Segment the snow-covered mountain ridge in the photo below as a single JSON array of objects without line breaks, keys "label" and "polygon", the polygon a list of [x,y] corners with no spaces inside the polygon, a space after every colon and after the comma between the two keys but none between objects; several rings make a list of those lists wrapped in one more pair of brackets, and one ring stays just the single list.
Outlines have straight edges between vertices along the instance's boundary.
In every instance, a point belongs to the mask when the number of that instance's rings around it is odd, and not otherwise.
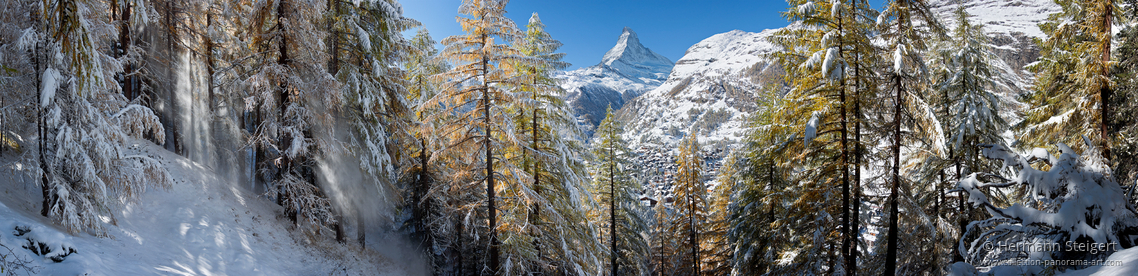
[{"label": "snow-covered mountain ridge", "polygon": [[[754,93],[773,85],[783,85],[783,72],[779,65],[765,58],[766,54],[780,50],[766,39],[779,29],[756,33],[737,30],[714,35],[692,46],[676,64],[666,81],[657,87],[629,101],[618,113],[620,119],[626,123],[624,138],[630,141],[634,149],[649,155],[661,150],[670,151],[688,132],[695,132],[706,151],[726,153],[740,141],[745,132],[745,119],[756,107]],[[1031,74],[1023,67],[1039,58],[1039,49],[1031,40],[1042,35],[1037,25],[1045,20],[1048,15],[1060,10],[1051,0],[998,1],[994,0],[966,0],[962,3],[972,15],[973,22],[984,24],[997,59],[992,61],[1001,79],[999,90],[1011,105],[1006,109],[1005,116],[1014,116],[1014,109],[1019,108],[1016,96],[1027,91],[1032,81]],[[957,0],[933,0],[930,4],[948,30],[955,28],[954,15]],[[723,156],[709,156],[710,162]]]},{"label": "snow-covered mountain ridge", "polygon": [[713,141],[737,141],[743,133],[743,116],[757,108],[753,94],[769,83],[781,83],[782,70],[776,65],[764,59],[764,56],[778,49],[766,39],[777,30],[768,30],[758,33],[735,30],[710,37],[692,46],[678,62],[666,81],[658,87],[634,99],[619,111],[619,118],[626,123],[625,138],[631,141],[634,146],[645,144],[664,146],[673,144],[690,131],[695,131],[702,142]]},{"label": "snow-covered mountain ridge", "polygon": [[608,51],[597,65],[559,73],[555,77],[561,80],[561,86],[566,92],[566,101],[573,110],[582,126],[588,131],[604,119],[606,108],[610,106],[617,111],[629,100],[660,85],[666,78],[673,65],[672,61],[652,51],[640,43],[638,36],[634,31],[625,27],[615,46]]}]

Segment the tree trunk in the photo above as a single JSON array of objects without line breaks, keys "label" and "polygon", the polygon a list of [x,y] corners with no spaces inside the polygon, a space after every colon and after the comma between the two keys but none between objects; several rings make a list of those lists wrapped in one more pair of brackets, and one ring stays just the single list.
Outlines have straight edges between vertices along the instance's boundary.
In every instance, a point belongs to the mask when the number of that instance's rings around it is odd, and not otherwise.
[{"label": "tree trunk", "polygon": [[[1100,92],[1100,97],[1101,115],[1100,130],[1102,142],[1102,154],[1109,165],[1111,158],[1111,144],[1108,127],[1110,114],[1109,98],[1113,95],[1109,82],[1102,85]],[[1112,23],[1113,1],[1106,1],[1106,7],[1104,22],[1102,27],[1104,31],[1103,51],[1101,58],[1103,66],[1102,72],[1102,76],[1105,80],[1110,78],[1110,69],[1108,65],[1110,60],[1112,29]]]},{"label": "tree trunk", "polygon": [[[839,100],[840,110],[841,162],[840,167],[842,171],[842,180],[841,184],[842,194],[842,243],[841,254],[844,258],[846,268],[854,266],[854,261],[850,252],[852,238],[850,206],[850,198],[848,136],[848,126],[846,108],[846,88],[845,67],[841,65],[842,75],[839,81]],[[838,21],[839,43],[839,58],[844,61],[844,37],[840,34],[844,32],[843,17],[839,9]]]},{"label": "tree trunk", "polygon": [[[490,253],[490,268],[492,275],[498,275],[500,263],[499,258],[499,242],[497,236],[496,228],[495,185],[492,154],[490,110],[491,99],[489,93],[489,84],[485,83],[488,73],[489,59],[484,55],[481,60],[482,88],[483,95],[482,104],[484,118],[485,134],[484,142],[485,156],[485,162],[488,204]],[[483,46],[488,44],[488,38],[486,34],[482,34],[481,40]]]},{"label": "tree trunk", "polygon": [[860,183],[862,155],[861,142],[861,120],[860,103],[861,99],[860,64],[860,53],[856,43],[854,46],[855,62],[855,72],[854,96],[854,111],[854,174],[853,181],[854,197],[851,208],[851,214],[853,219],[851,221],[851,230],[855,238],[850,250],[850,267],[847,267],[847,273],[852,276],[856,276],[857,272],[857,268],[856,261],[858,253],[857,248],[857,238],[860,234],[859,222],[860,218],[860,210],[861,188]]},{"label": "tree trunk", "polygon": [[[296,139],[299,137],[287,137],[283,132],[278,129],[278,147],[281,151],[279,154],[280,164],[278,170],[278,176],[276,181],[282,180],[286,174],[290,174],[292,169],[292,160],[285,152],[291,143],[291,139]],[[279,82],[278,91],[279,110],[278,123],[284,125],[287,108],[290,102],[289,97],[287,81],[283,80]],[[281,30],[280,37],[277,63],[282,66],[287,67],[290,61],[288,49],[288,38]],[[281,1],[277,7],[277,28],[284,28],[283,19],[287,16],[286,1]],[[298,221],[298,215],[299,211],[293,206],[286,206],[286,214],[295,225]],[[291,198],[294,195],[278,189],[278,200]]]},{"label": "tree trunk", "polygon": [[893,127],[894,129],[894,144],[892,148],[894,158],[892,168],[893,177],[888,199],[889,203],[889,216],[888,241],[885,264],[885,275],[896,275],[896,261],[898,246],[898,212],[897,199],[898,187],[900,184],[899,167],[900,157],[901,133],[900,125],[901,123],[901,110],[903,93],[900,72],[896,72],[894,78],[896,82],[896,92]]},{"label": "tree trunk", "polygon": [[[43,108],[43,104],[36,104],[37,116],[36,115],[38,135],[38,155],[40,170],[40,183],[43,199],[41,211],[41,216],[48,217],[50,214],[51,205],[55,200],[51,192],[49,177],[50,169],[45,157],[46,154],[45,149],[46,122],[44,121]],[[35,49],[33,55],[33,62],[36,78],[36,99],[33,103],[39,103],[42,98],[42,76],[40,67],[39,56],[41,50],[39,41],[37,40]]]},{"label": "tree trunk", "polygon": [[611,275],[616,276],[618,271],[617,254],[616,231],[615,208],[616,203],[615,184],[615,162],[614,147],[615,134],[607,133],[609,142],[608,148],[609,152],[609,167],[610,201],[610,229],[611,243],[610,252]]}]

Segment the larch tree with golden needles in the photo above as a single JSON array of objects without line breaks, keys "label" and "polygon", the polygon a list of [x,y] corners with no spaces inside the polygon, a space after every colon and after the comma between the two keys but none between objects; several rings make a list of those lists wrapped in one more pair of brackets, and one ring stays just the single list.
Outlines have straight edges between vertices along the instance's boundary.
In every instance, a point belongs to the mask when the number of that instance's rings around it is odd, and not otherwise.
[{"label": "larch tree with golden needles", "polygon": [[1065,0],[1056,2],[1061,8],[1061,12],[1049,15],[1047,21],[1039,25],[1047,38],[1035,40],[1040,47],[1040,59],[1027,69],[1036,74],[1034,90],[1025,100],[1030,106],[1023,114],[1024,119],[1015,126],[1019,137],[1024,137],[1022,147],[1027,148],[1051,146],[1045,143],[1060,142],[1073,146],[1075,150],[1084,151],[1083,135],[1093,140],[1103,156],[1110,160],[1111,139],[1108,128],[1109,116],[1103,114],[1111,114],[1109,101],[1111,92],[1110,69],[1115,63],[1111,60],[1112,34],[1113,25],[1127,23],[1129,19],[1114,0]]},{"label": "larch tree with golden needles", "polygon": [[676,253],[679,257],[679,266],[675,269],[684,275],[697,275],[701,273],[700,241],[702,237],[704,224],[707,220],[707,192],[702,173],[704,162],[695,132],[688,134],[686,139],[681,142],[677,159],[678,166],[673,191],[675,198],[674,208],[679,221],[671,225],[670,233],[683,236],[678,239],[679,248]]},{"label": "larch tree with golden needles", "polygon": [[[519,100],[515,106],[519,139],[522,143],[511,161],[522,168],[531,180],[528,189],[532,191],[533,197],[526,197],[527,193],[519,193],[520,200],[505,202],[504,220],[511,220],[510,225],[527,226],[522,229],[504,231],[508,236],[519,235],[517,239],[506,236],[506,240],[519,242],[506,246],[531,264],[531,270],[549,274],[593,274],[599,265],[599,243],[594,231],[588,225],[573,222],[587,221],[587,208],[596,204],[587,196],[588,172],[583,161],[586,150],[581,140],[583,136],[569,108],[562,98],[564,93],[552,74],[567,67],[568,63],[561,61],[565,53],[556,53],[562,44],[548,33],[535,12],[530,18],[523,34],[512,43],[524,58],[506,64],[519,81],[513,88],[519,92]],[[524,192],[516,189],[506,189],[507,193]]]},{"label": "larch tree with golden needles", "polygon": [[[478,240],[485,243],[488,270],[495,275],[501,273],[501,241],[498,234],[501,226],[498,220],[498,192],[508,186],[519,188],[527,180],[523,169],[508,161],[507,152],[514,152],[524,142],[519,140],[518,127],[514,117],[517,113],[510,110],[525,94],[511,89],[520,85],[518,77],[505,68],[508,64],[528,59],[508,43],[520,36],[519,31],[513,21],[505,16],[505,5],[509,2],[502,0],[464,0],[460,6],[457,19],[465,34],[445,38],[440,56],[455,66],[433,78],[443,84],[437,94],[420,107],[436,109],[425,120],[440,122],[434,135],[440,135],[447,143],[431,157],[431,162],[446,162],[453,172],[449,176],[449,185],[432,187],[432,190],[447,189],[449,195],[458,199],[485,199],[485,205],[481,200],[456,203],[458,214],[466,218],[465,229],[486,234]],[[467,197],[462,195],[471,193],[484,186],[484,197]],[[537,198],[532,189],[520,188],[529,198]],[[480,218],[475,222],[468,218]]]}]

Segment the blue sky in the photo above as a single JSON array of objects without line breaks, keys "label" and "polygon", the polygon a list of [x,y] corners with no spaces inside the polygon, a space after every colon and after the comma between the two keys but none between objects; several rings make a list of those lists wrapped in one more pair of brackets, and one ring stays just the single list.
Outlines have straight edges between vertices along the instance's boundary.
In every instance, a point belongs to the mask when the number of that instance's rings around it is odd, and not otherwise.
[{"label": "blue sky", "polygon": [[[553,37],[564,44],[560,51],[567,54],[565,60],[573,64],[570,69],[590,66],[599,63],[604,53],[614,45],[624,26],[632,28],[646,47],[675,61],[683,56],[688,47],[712,35],[738,29],[753,32],[782,27],[788,23],[778,14],[788,7],[785,1],[776,0],[534,0],[512,0],[506,7],[507,15],[523,28],[532,13],[537,12]],[[461,29],[455,19],[460,0],[402,0],[404,15],[422,22],[436,40],[461,33]]]}]

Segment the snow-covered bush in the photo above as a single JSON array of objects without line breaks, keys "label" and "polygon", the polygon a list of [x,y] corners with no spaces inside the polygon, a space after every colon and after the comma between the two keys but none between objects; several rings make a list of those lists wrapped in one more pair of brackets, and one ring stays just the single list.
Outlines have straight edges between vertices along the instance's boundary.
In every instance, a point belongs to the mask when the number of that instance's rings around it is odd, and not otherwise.
[{"label": "snow-covered bush", "polygon": [[[1131,235],[1138,234],[1138,218],[1104,160],[1096,155],[1081,156],[1062,143],[1057,146],[1061,154],[1057,157],[1050,155],[1046,150],[1037,148],[1025,157],[999,145],[982,145],[982,155],[987,158],[1002,161],[1004,169],[1010,169],[1010,180],[991,173],[975,173],[957,183],[958,190],[967,193],[969,203],[976,207],[983,207],[992,217],[988,219],[970,223],[957,248],[971,265],[984,266],[1014,265],[1022,270],[1062,269],[1086,266],[1078,262],[1088,260],[1102,260],[1115,251],[1133,246],[1136,241]],[[989,199],[989,193],[1021,194],[1011,206],[996,206]],[[1049,169],[1045,171],[1030,166],[1041,161]],[[1088,144],[1089,152],[1098,152]]]}]

